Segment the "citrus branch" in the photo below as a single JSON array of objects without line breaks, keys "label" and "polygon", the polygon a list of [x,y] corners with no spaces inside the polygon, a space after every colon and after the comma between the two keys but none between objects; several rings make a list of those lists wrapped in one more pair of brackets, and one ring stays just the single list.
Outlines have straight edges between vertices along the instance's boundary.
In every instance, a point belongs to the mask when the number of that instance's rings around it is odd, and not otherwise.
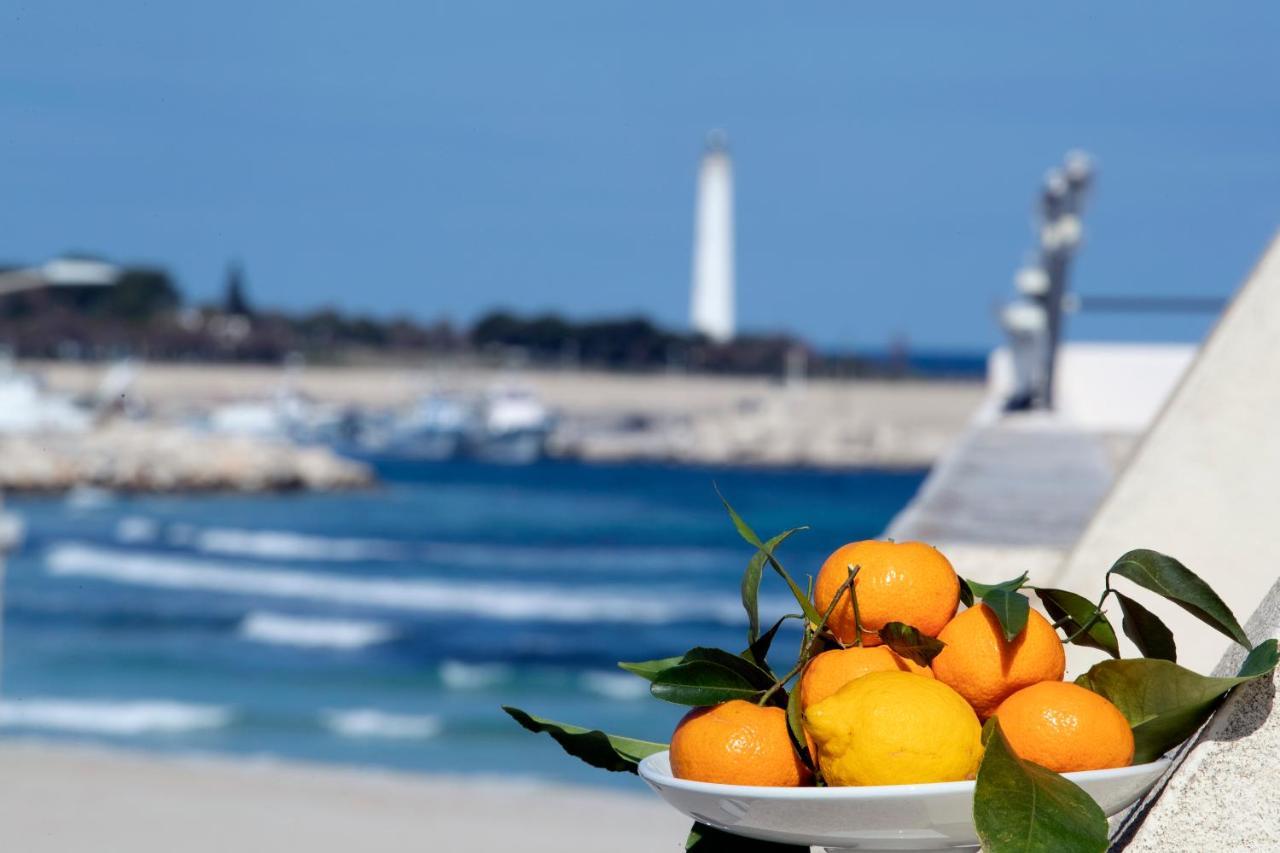
[{"label": "citrus branch", "polygon": [[813,629],[812,634],[803,645],[800,656],[795,666],[775,682],[762,696],[757,704],[762,706],[766,704],[770,698],[788,682],[801,672],[811,658],[815,646],[830,617],[845,592],[849,591],[853,597],[856,613],[856,595],[853,591],[852,585],[860,567],[850,566],[848,576],[837,589],[832,601],[827,608],[820,621]]},{"label": "citrus branch", "polygon": [[1102,607],[1107,597],[1114,591],[1110,586],[1110,571],[1105,577],[1105,585],[1104,590],[1097,603],[1094,612],[1078,630],[1064,639],[1063,643],[1072,643],[1080,636],[1087,633],[1099,620],[1103,614]]},{"label": "citrus branch", "polygon": [[858,566],[849,565],[847,566],[849,573],[846,583],[850,591],[856,632],[854,645],[860,647],[863,645],[863,632],[858,601],[856,591],[853,586],[853,581],[858,571]]}]

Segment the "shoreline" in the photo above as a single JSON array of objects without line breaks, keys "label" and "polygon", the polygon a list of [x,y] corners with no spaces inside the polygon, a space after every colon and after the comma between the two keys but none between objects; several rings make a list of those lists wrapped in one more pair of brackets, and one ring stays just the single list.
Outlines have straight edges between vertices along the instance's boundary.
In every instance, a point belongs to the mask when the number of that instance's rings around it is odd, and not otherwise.
[{"label": "shoreline", "polygon": [[369,466],[341,457],[324,448],[299,446],[249,437],[209,434],[175,424],[146,421],[113,420],[82,430],[0,434],[0,489],[9,494],[56,495],[69,493],[78,488],[102,489],[123,494],[283,493],[317,491],[350,491],[371,488],[375,482]]},{"label": "shoreline", "polygon": [[[986,394],[983,382],[956,380],[861,380],[812,379],[788,385],[771,378],[690,374],[638,374],[542,369],[510,370],[431,363],[420,367],[309,367],[300,371],[267,365],[143,363],[128,394],[162,420],[179,421],[200,410],[234,401],[265,400],[285,388],[325,404],[383,410],[407,407],[432,391],[481,392],[499,385],[527,387],[559,416],[546,445],[549,457],[594,462],[648,462],[770,468],[921,470],[930,467],[965,429]],[[92,394],[109,365],[62,362],[25,362],[19,365],[43,378],[53,390],[76,395]]]}]

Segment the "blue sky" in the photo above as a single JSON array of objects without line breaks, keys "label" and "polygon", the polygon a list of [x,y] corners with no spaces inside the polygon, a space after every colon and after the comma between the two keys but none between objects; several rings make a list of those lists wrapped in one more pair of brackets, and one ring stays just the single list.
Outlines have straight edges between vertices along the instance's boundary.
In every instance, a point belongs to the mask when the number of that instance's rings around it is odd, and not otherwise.
[{"label": "blue sky", "polygon": [[[1030,240],[1031,199],[1045,169],[1077,145],[1095,154],[1102,169],[1076,281],[1080,293],[1229,294],[1280,223],[1280,63],[1274,58],[1280,3],[907,4],[696,2],[331,3],[8,2],[0,12],[6,47],[0,54],[0,258],[33,261],[70,248],[168,265],[192,296],[216,295],[229,258],[244,259],[252,295],[261,303],[294,308],[329,303],[355,310],[467,321],[494,305],[588,316],[640,311],[676,325],[686,319],[694,173],[705,132],[723,126],[731,136],[736,171],[740,326],[798,332],[826,345],[874,347],[901,333],[918,346],[986,346],[999,338],[991,316]],[[1080,317],[1071,326],[1075,337],[1188,338],[1204,330],[1204,319]]]}]

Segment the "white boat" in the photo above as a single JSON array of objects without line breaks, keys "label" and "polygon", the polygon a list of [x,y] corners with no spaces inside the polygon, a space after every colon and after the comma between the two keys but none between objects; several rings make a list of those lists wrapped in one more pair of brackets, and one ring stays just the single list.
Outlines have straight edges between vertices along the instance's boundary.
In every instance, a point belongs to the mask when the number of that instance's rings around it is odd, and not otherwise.
[{"label": "white boat", "polygon": [[269,399],[241,401],[220,406],[209,413],[203,424],[210,431],[224,434],[249,436],[255,438],[305,444],[338,444],[344,432],[345,412],[340,408],[316,402],[292,390],[282,389]]},{"label": "white boat", "polygon": [[273,401],[244,401],[223,405],[209,413],[206,425],[210,431],[223,434],[249,436],[259,438],[286,438],[288,431],[288,423],[282,411]]},{"label": "white boat", "polygon": [[382,417],[370,416],[362,420],[358,445],[361,450],[397,458],[438,461],[460,458],[471,458],[507,464],[529,464],[544,456],[547,438],[554,424],[552,413],[532,392],[521,388],[498,387],[479,397],[436,391],[426,395],[404,413]]},{"label": "white boat", "polygon": [[554,425],[554,415],[530,390],[520,388],[508,387],[491,390],[481,401],[477,424],[468,437],[468,449],[471,455],[483,460],[508,464],[529,464],[544,456],[547,439]]},{"label": "white boat", "polygon": [[91,425],[93,417],[90,411],[78,405],[69,397],[47,391],[36,377],[16,369],[11,362],[0,363],[0,433],[67,432],[81,432]]},{"label": "white boat", "polygon": [[360,444],[364,449],[403,458],[436,461],[448,460],[463,455],[466,449],[468,437],[475,428],[477,414],[475,404],[460,396],[439,392],[432,392],[423,397],[409,410],[382,423],[368,419],[361,433]]}]

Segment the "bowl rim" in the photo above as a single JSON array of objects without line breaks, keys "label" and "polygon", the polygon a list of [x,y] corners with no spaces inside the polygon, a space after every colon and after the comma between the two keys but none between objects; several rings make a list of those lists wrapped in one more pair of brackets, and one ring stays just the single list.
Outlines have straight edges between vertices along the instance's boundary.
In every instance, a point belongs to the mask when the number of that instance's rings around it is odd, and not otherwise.
[{"label": "bowl rim", "polygon": [[[676,778],[670,771],[669,750],[664,750],[643,758],[638,767],[638,775],[654,788],[666,788],[693,793],[731,797],[784,800],[824,800],[883,799],[919,796],[971,793],[976,785],[973,780],[950,782],[876,786],[818,787],[796,787],[754,786],[703,782]],[[1164,775],[1172,760],[1163,756],[1151,762],[1119,768],[1071,772],[1062,775],[1079,785]]]}]

